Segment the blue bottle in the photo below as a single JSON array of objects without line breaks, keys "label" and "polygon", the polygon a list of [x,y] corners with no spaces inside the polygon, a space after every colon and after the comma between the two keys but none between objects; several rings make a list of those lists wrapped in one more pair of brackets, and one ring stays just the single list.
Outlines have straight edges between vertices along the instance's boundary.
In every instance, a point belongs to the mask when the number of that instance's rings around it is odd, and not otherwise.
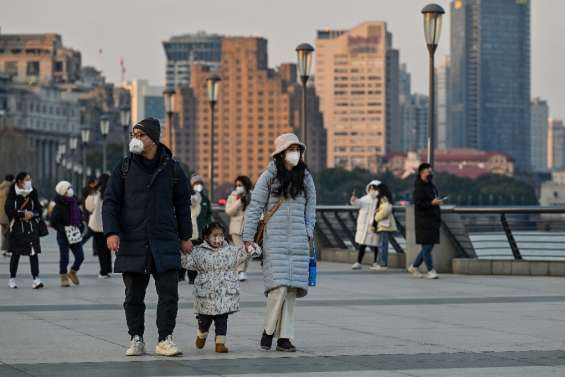
[{"label": "blue bottle", "polygon": [[308,285],[314,288],[317,284],[317,256],[316,243],[312,241],[312,256],[309,257],[309,270]]}]

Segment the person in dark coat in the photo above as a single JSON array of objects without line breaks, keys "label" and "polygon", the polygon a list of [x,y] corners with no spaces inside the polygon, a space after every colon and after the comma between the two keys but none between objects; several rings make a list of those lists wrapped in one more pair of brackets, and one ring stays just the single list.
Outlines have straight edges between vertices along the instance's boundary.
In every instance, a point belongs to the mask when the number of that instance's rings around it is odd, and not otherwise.
[{"label": "person in dark coat", "polygon": [[440,206],[444,203],[439,197],[437,188],[432,182],[433,175],[431,165],[427,163],[422,163],[418,169],[418,177],[416,178],[413,196],[415,208],[415,223],[416,243],[423,246],[421,250],[414,261],[407,270],[417,277],[425,276],[420,273],[418,269],[421,264],[425,263],[428,271],[425,277],[432,279],[436,279],[439,277],[433,267],[432,252],[434,245],[440,243],[441,211]]},{"label": "person in dark coat", "polygon": [[38,192],[32,185],[31,176],[26,172],[20,172],[16,177],[16,181],[9,189],[4,208],[9,221],[9,238],[10,250],[12,253],[10,261],[10,273],[9,288],[17,288],[16,277],[20,256],[25,255],[29,256],[33,280],[32,289],[38,289],[44,286],[39,277],[39,265],[38,256],[41,252],[39,230],[39,224],[41,219],[42,207],[38,198]]},{"label": "person in dark coat", "polygon": [[171,338],[175,327],[178,307],[178,271],[181,266],[181,251],[186,254],[192,250],[192,227],[190,219],[190,192],[187,178],[167,147],[159,142],[160,134],[160,122],[152,117],[135,124],[129,146],[130,154],[113,171],[104,196],[102,211],[103,228],[108,248],[116,254],[114,272],[122,273],[126,290],[124,308],[131,341],[126,356],[137,356],[145,354],[144,331],[145,294],[151,274],[154,278],[158,294],[157,321],[159,340],[155,353],[166,356],[174,356],[180,353]]},{"label": "person in dark coat", "polygon": [[[66,181],[60,181],[55,188],[56,193],[55,202],[50,219],[51,226],[57,231],[57,242],[59,247],[60,257],[60,261],[59,270],[61,287],[70,287],[69,279],[75,285],[79,286],[78,272],[84,260],[84,254],[82,244],[82,216],[78,199],[70,182]],[[71,251],[74,257],[74,261],[71,268],[68,272],[69,258],[69,251]],[[67,232],[72,232],[74,228],[74,238]]]}]

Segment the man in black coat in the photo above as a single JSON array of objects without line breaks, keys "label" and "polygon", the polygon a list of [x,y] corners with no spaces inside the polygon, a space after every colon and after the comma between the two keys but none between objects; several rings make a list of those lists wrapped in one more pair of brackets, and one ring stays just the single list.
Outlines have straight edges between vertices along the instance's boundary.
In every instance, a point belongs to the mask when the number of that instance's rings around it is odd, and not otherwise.
[{"label": "man in black coat", "polygon": [[177,162],[173,160],[171,151],[159,142],[160,134],[160,125],[158,119],[148,118],[141,121],[133,127],[132,139],[129,146],[130,156],[123,160],[113,171],[103,199],[103,226],[109,249],[116,253],[115,272],[122,272],[126,295],[124,306],[131,342],[125,355],[136,356],[145,354],[144,333],[145,292],[151,275],[153,275],[158,295],[157,322],[159,341],[156,347],[156,353],[165,356],[174,356],[180,353],[177,347],[172,340],[172,334],[175,326],[178,307],[178,271],[181,266],[180,259],[180,252],[189,253],[192,248],[191,238],[192,230],[190,211],[190,193],[187,178]]},{"label": "man in black coat", "polygon": [[438,191],[436,187],[432,182],[433,174],[431,165],[427,163],[422,163],[418,169],[418,177],[416,178],[413,196],[415,208],[415,221],[416,243],[423,246],[421,250],[414,261],[407,270],[417,277],[425,276],[420,273],[418,269],[421,264],[425,263],[428,271],[425,277],[432,279],[437,279],[438,275],[433,268],[432,253],[434,245],[440,243],[441,211],[440,206],[444,203],[438,196]]}]

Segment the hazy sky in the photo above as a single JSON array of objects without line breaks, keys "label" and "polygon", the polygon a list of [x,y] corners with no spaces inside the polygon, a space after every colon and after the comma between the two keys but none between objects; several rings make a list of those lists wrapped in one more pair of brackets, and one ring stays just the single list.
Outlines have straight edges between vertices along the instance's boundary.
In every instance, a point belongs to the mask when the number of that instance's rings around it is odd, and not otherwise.
[{"label": "hazy sky", "polygon": [[[363,21],[384,20],[393,34],[395,47],[400,49],[401,61],[407,63],[412,76],[414,90],[425,93],[427,89],[427,56],[422,29],[421,9],[429,0],[175,0],[1,0],[0,25],[3,33],[32,33],[55,32],[62,34],[65,45],[78,49],[82,52],[83,64],[99,67],[110,81],[120,82],[119,60],[123,57],[127,68],[126,79],[147,79],[156,84],[164,83],[165,58],[161,42],[173,35],[203,30],[228,35],[262,36],[268,39],[270,66],[296,61],[294,49],[301,42],[314,43],[316,30],[327,28],[350,28]],[[565,13],[565,0],[532,0],[531,14],[532,48],[532,97],[539,96],[549,101],[551,117],[565,118],[565,23],[562,18]],[[449,0],[436,0],[447,12],[437,58],[449,53]]]}]

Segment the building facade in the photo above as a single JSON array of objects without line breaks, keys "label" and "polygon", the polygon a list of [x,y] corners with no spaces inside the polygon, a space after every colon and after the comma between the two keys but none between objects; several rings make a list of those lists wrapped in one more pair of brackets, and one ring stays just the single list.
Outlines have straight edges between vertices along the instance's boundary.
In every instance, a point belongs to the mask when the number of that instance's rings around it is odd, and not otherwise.
[{"label": "building facade", "polygon": [[324,117],[324,122],[327,132],[327,167],[342,167],[347,169],[362,168],[374,172],[378,171],[378,161],[390,150],[400,149],[402,142],[399,103],[399,59],[398,52],[392,48],[392,39],[385,22],[366,22],[349,30],[326,30],[317,32],[316,47],[315,86],[320,99],[320,107]]},{"label": "building facade", "polygon": [[135,80],[123,83],[122,87],[129,91],[131,104],[131,123],[135,124],[148,117],[152,117],[160,120],[161,124],[165,125],[165,113],[163,93],[165,87],[156,85],[152,85],[146,80]]},{"label": "building facade", "polygon": [[403,129],[404,140],[403,151],[409,152],[416,152],[427,147],[427,128],[429,105],[429,101],[428,96],[416,93],[404,98],[401,107],[401,122]]},{"label": "building facade", "polygon": [[436,73],[436,100],[435,104],[436,118],[435,144],[436,148],[444,150],[452,147],[453,143],[449,140],[452,136],[454,132],[452,125],[449,119],[450,98],[449,87],[449,83],[450,61],[448,56],[445,56],[436,68],[435,75]]},{"label": "building facade", "polygon": [[534,98],[531,103],[531,109],[530,114],[531,118],[530,127],[530,138],[531,142],[530,157],[530,161],[531,169],[536,172],[547,172],[548,168],[547,159],[547,152],[549,117],[549,108],[547,102],[538,98]]},{"label": "building facade", "polygon": [[[267,40],[261,38],[227,37],[222,40],[221,63],[218,72],[222,79],[215,114],[215,140],[214,179],[218,189],[217,194],[225,195],[238,175],[247,175],[255,181],[271,160],[275,137],[283,133],[293,132],[299,135],[301,89],[296,81],[296,67],[292,64],[284,64],[277,72],[267,67]],[[193,65],[190,85],[177,87],[178,122],[175,130],[174,147],[176,156],[191,169],[209,179],[210,153],[210,132],[211,116],[206,81],[213,70],[210,66]],[[322,161],[325,142],[325,133],[314,90],[309,88],[309,132],[307,157],[313,171],[317,171],[317,164]]]},{"label": "building facade", "polygon": [[549,170],[554,171],[565,170],[565,125],[562,120],[549,118],[547,153],[547,165]]},{"label": "building facade", "polygon": [[486,150],[501,150],[511,155],[520,169],[528,169],[530,159],[530,140],[529,136],[530,112],[530,7],[529,0],[454,0],[451,4],[451,65],[450,70],[451,106],[455,145]]},{"label": "building facade", "polygon": [[196,64],[209,66],[215,68],[219,67],[221,59],[222,42],[223,36],[212,34],[207,34],[203,32],[174,36],[167,41],[163,42],[163,47],[167,58],[166,73],[166,87],[173,90],[177,85],[182,86],[190,85],[192,66]]}]

